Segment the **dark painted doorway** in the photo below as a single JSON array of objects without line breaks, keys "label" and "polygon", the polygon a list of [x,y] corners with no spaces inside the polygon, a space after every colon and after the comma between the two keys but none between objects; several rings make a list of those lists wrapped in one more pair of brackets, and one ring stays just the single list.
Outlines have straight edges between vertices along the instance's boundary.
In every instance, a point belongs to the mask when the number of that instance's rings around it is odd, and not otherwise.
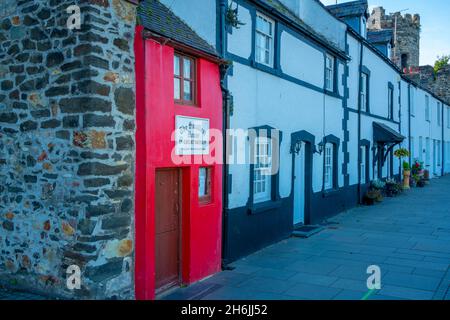
[{"label": "dark painted doorway", "polygon": [[305,148],[307,143],[301,142],[298,144],[300,151],[295,155],[294,174],[294,219],[293,223],[294,227],[301,224],[305,224],[305,205],[306,195],[305,191],[306,187],[305,178],[305,163],[306,155]]},{"label": "dark painted doorway", "polygon": [[313,162],[313,154],[315,151],[315,137],[307,131],[302,130],[291,134],[291,147],[290,151],[292,155],[292,166],[293,170],[292,175],[292,184],[291,193],[293,213],[293,226],[303,225],[301,224],[307,225],[311,223],[311,207]]},{"label": "dark painted doorway", "polygon": [[156,294],[180,283],[180,240],[181,236],[180,219],[181,214],[180,193],[180,173],[178,169],[165,169],[156,171],[155,186],[155,282]]}]

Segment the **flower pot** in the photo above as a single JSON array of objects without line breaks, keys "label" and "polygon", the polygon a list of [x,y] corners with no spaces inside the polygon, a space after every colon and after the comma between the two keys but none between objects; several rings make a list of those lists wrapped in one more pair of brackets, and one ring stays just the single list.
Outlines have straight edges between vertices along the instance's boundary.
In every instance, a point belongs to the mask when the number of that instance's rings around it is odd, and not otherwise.
[{"label": "flower pot", "polygon": [[403,173],[403,189],[410,189],[410,181],[411,171],[409,170],[404,170]]},{"label": "flower pot", "polygon": [[425,180],[429,180],[430,178],[430,174],[429,170],[424,170],[424,172],[423,176]]},{"label": "flower pot", "polygon": [[371,198],[366,196],[365,199],[365,204],[369,206],[373,206],[375,203],[375,199]]}]

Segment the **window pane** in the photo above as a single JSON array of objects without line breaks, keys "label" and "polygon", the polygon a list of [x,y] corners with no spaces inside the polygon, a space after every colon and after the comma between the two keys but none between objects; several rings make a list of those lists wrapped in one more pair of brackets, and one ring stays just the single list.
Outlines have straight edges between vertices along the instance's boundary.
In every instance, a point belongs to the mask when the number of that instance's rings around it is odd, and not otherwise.
[{"label": "window pane", "polygon": [[270,200],[271,182],[271,140],[267,138],[261,138],[263,137],[255,139],[254,170],[253,174],[254,180],[254,199],[255,203]]},{"label": "window pane", "polygon": [[180,79],[175,78],[174,81],[174,99],[179,100],[180,100],[181,96],[180,98]]},{"label": "window pane", "polygon": [[265,49],[270,50],[270,40],[272,40],[268,37],[264,37],[265,39]]},{"label": "window pane", "polygon": [[174,74],[178,76],[180,75],[180,59],[179,57],[175,55],[174,58]]},{"label": "window pane", "polygon": [[184,78],[191,79],[191,60],[185,58],[184,60],[183,58],[183,68]]},{"label": "window pane", "polygon": [[199,168],[199,189],[198,193],[199,197],[203,197],[203,196],[207,195],[207,169],[205,168]]},{"label": "window pane", "polygon": [[263,27],[263,22],[264,24],[262,17],[258,16],[257,15],[257,20],[256,29],[260,31],[262,31]]},{"label": "window pane", "polygon": [[184,92],[184,97],[183,99],[187,101],[192,101],[192,86],[190,81],[186,80],[184,82],[184,88],[183,86]]}]

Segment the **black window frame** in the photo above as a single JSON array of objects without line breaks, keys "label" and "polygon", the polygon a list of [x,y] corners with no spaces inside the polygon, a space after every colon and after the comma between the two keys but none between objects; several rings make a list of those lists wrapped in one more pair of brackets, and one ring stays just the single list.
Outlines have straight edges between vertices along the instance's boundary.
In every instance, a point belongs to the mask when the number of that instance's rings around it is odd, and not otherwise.
[{"label": "black window frame", "polygon": [[[340,139],[331,134],[324,137],[321,143],[322,148],[323,162],[322,188],[322,193],[327,193],[335,191],[339,189],[339,180],[338,182],[339,174],[339,167],[338,169],[339,161],[339,157]],[[332,162],[333,160],[332,183],[332,189],[325,189],[325,148],[328,143],[333,144],[333,157]]]},{"label": "black window frame", "polygon": [[[360,112],[364,112],[370,114],[370,80],[371,72],[366,66],[362,66],[360,75],[359,80],[360,84],[359,97],[358,99],[359,103],[359,110]],[[363,74],[367,75],[366,76],[366,98],[365,96],[366,102],[366,110],[362,110],[362,101],[361,97],[362,89]]]},{"label": "black window frame", "polygon": [[[369,140],[363,139],[362,139],[359,144],[358,159],[359,167],[358,176],[358,180],[361,185],[364,185],[370,182],[370,150],[371,144]],[[365,147],[365,182],[361,181],[361,164],[362,162],[361,147]]]},{"label": "black window frame", "polygon": [[[273,147],[277,142],[279,151],[281,149],[282,133],[280,130],[268,125],[261,126],[249,128],[249,131],[256,133],[253,135],[249,134],[248,138],[249,142],[250,157],[249,184],[249,195],[247,203],[248,213],[251,214],[258,214],[281,206],[281,202],[279,182],[279,176],[280,170],[277,170],[276,174],[271,176],[271,183],[270,200],[262,202],[255,203],[254,198],[254,162],[255,144],[255,140],[260,137],[265,137],[272,140],[272,167],[275,161],[279,169],[279,167],[281,152],[278,152],[278,158],[273,157]],[[278,133],[277,137],[272,137],[272,130],[276,130]],[[266,135],[262,136],[261,133],[265,129]]]},{"label": "black window frame", "polygon": [[394,86],[390,81],[388,84],[388,119],[393,120],[394,118]]},{"label": "black window frame", "polygon": [[[337,57],[335,55],[328,52],[325,52],[324,57],[325,58],[324,63],[324,91],[327,93],[336,94],[338,90],[338,61]],[[332,73],[333,75],[332,84],[332,88],[331,90],[327,88],[326,84],[327,80],[327,59],[329,55],[332,59],[333,67]]]}]

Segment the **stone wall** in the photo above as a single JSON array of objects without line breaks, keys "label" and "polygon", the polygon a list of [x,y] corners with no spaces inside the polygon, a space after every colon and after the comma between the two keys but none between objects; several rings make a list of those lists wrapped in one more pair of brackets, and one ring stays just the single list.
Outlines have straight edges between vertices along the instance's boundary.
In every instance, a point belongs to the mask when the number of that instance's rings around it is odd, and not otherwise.
[{"label": "stone wall", "polygon": [[406,70],[406,75],[412,80],[419,85],[432,92],[443,100],[450,106],[450,65],[446,66],[440,70],[435,74],[433,66],[424,66],[413,68]]},{"label": "stone wall", "polygon": [[[134,198],[134,173],[135,87],[133,42],[136,7],[122,0],[2,0],[0,4],[0,283],[6,287],[22,288],[55,296],[82,298],[133,298]],[[78,265],[82,272],[82,290],[69,290],[66,286],[66,270],[69,265]],[[81,6],[82,20],[81,30],[70,30],[65,26],[69,15],[65,9],[73,4]]]},{"label": "stone wall", "polygon": [[378,7],[373,9],[367,23],[367,28],[370,30],[374,30],[395,29],[395,22],[397,22],[397,40],[396,47],[391,52],[391,60],[401,68],[402,66],[402,55],[407,55],[406,67],[415,66],[419,66],[420,62],[420,16],[417,14],[412,15],[408,14],[403,15],[399,13],[386,14],[384,7]]}]

